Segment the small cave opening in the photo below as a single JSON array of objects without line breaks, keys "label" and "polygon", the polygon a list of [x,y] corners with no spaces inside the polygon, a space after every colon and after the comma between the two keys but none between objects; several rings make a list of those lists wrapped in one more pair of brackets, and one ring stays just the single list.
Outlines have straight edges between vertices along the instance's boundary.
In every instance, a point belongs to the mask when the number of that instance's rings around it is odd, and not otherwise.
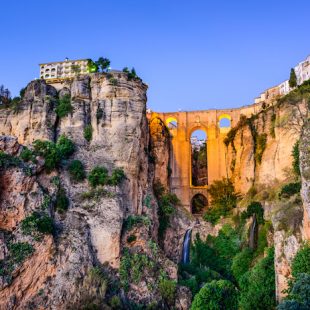
[{"label": "small cave opening", "polygon": [[208,185],[208,174],[207,151],[207,136],[205,131],[199,129],[194,131],[191,135],[190,141],[191,143],[191,185],[194,187],[199,187]]},{"label": "small cave opening", "polygon": [[192,199],[191,204],[191,208],[192,214],[202,214],[205,209],[206,209],[208,205],[208,201],[206,197],[202,194],[196,194]]}]

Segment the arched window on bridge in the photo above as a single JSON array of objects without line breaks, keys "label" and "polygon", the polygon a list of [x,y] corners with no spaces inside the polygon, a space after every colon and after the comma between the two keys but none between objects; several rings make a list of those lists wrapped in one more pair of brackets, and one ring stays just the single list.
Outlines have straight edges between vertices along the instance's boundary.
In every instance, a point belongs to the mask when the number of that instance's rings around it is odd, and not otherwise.
[{"label": "arched window on bridge", "polygon": [[191,147],[191,186],[197,187],[206,186],[208,183],[208,175],[207,152],[207,136],[205,131],[199,129],[192,132],[190,139]]},{"label": "arched window on bridge", "polygon": [[191,203],[191,208],[192,214],[202,214],[205,209],[207,208],[208,204],[207,198],[203,195],[201,194],[197,194],[192,198]]},{"label": "arched window on bridge", "polygon": [[168,128],[172,136],[175,136],[177,132],[178,123],[176,118],[172,117],[169,117],[166,121],[166,125]]},{"label": "arched window on bridge", "polygon": [[220,129],[224,129],[231,128],[231,116],[227,114],[222,114],[219,118],[219,125]]}]

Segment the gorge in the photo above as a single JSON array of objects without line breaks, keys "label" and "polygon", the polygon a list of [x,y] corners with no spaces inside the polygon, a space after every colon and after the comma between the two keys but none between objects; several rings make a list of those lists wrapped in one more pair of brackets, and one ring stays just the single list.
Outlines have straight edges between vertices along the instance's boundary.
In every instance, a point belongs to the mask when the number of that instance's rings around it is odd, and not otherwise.
[{"label": "gorge", "polygon": [[[207,309],[200,300],[209,290],[219,286],[229,293],[229,300],[219,296],[219,309],[273,309],[284,299],[292,273],[294,257],[310,238],[310,174],[309,123],[310,82],[306,82],[284,97],[278,98],[265,107],[250,106],[234,109],[162,113],[146,112],[147,86],[138,78],[129,78],[126,72],[113,71],[108,73],[97,73],[78,75],[55,88],[42,79],[29,82],[20,103],[0,107],[0,309]],[[192,160],[191,133],[198,129],[206,131],[207,185],[192,185]],[[260,284],[267,280],[266,290],[253,297],[251,289],[254,279]],[[193,199],[201,194],[201,212],[193,213]],[[220,127],[221,119],[229,119],[229,127]],[[263,297],[269,301],[252,304]],[[176,126],[168,126],[172,122],[176,122]]]}]

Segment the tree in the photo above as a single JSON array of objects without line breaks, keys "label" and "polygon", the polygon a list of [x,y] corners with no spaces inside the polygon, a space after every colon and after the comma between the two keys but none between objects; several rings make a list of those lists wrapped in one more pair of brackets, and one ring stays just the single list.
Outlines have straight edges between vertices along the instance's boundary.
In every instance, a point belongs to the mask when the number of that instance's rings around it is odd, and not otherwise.
[{"label": "tree", "polygon": [[89,73],[94,73],[98,72],[98,68],[99,70],[98,66],[93,60],[89,59],[88,58],[87,68]]},{"label": "tree", "polygon": [[294,258],[292,262],[292,274],[295,278],[296,277],[301,273],[305,273],[310,274],[310,244],[305,243],[300,249],[299,249]]},{"label": "tree", "polygon": [[310,275],[308,274],[303,273],[299,274],[294,284],[293,285],[292,289],[288,296],[286,300],[279,305],[277,309],[280,310],[303,310],[310,309]]},{"label": "tree", "polygon": [[104,72],[109,68],[110,64],[110,60],[106,58],[100,57],[99,58],[96,62],[96,65],[99,66],[97,67],[101,69],[101,72]]},{"label": "tree", "polygon": [[275,295],[275,282],[274,259],[274,252],[273,248],[269,248],[267,256],[260,260],[252,269],[241,276],[238,281],[240,286],[241,292],[240,298],[239,307],[244,310],[250,310],[254,309],[259,310],[268,310],[274,309],[276,304]]},{"label": "tree", "polygon": [[0,104],[8,104],[10,103],[11,95],[10,91],[6,88],[5,89],[4,85],[0,85]]},{"label": "tree", "polygon": [[292,68],[290,72],[289,85],[291,88],[295,88],[297,85],[297,78],[294,68]]},{"label": "tree", "polygon": [[218,281],[214,280],[205,285],[199,292],[195,297],[191,306],[191,310],[224,310],[228,309],[233,310],[238,310],[238,294],[237,290],[231,282],[226,280],[220,280]]}]

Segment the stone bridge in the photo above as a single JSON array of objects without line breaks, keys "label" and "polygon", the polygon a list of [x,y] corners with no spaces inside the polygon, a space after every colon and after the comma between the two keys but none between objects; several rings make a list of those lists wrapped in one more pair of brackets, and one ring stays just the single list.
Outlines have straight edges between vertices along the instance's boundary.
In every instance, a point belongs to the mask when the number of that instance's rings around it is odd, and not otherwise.
[{"label": "stone bridge", "polygon": [[[252,105],[236,109],[214,110],[207,110],[184,112],[151,113],[149,117],[157,116],[170,128],[171,138],[171,152],[170,157],[171,179],[170,187],[171,191],[177,195],[182,202],[183,206],[190,211],[192,211],[192,200],[195,195],[200,194],[208,198],[207,189],[212,182],[228,175],[228,170],[226,162],[226,147],[223,141],[228,131],[238,123],[241,115],[250,116],[260,111],[260,106]],[[204,186],[193,186],[192,183],[191,136],[194,130],[203,130],[206,134],[208,177],[208,184]],[[227,119],[229,126],[221,126],[221,119]],[[169,125],[171,122],[173,126]]]}]

